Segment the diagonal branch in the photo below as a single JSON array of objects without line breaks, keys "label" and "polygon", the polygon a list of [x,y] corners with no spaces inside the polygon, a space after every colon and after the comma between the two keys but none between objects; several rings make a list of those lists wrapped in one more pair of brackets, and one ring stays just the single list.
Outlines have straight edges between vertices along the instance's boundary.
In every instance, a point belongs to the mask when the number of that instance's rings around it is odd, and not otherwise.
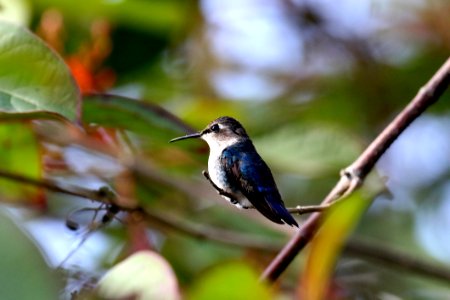
[{"label": "diagonal branch", "polygon": [[108,193],[105,188],[101,188],[97,190],[88,189],[78,186],[69,186],[63,187],[58,184],[53,180],[33,178],[14,173],[8,172],[9,171],[0,170],[0,177],[6,179],[25,184],[30,185],[37,187],[46,189],[50,191],[56,192],[78,197],[94,200],[101,202],[107,202],[108,198]]},{"label": "diagonal branch", "polygon": [[[321,205],[327,205],[339,198],[349,194],[360,186],[377,161],[403,131],[422,113],[431,105],[437,101],[450,84],[450,57],[434,75],[425,86],[422,87],[414,98],[404,109],[380,134],[356,160],[351,165],[341,172],[341,177],[337,184],[326,197],[323,201]],[[306,221],[294,236],[278,254],[264,271],[261,278],[264,280],[274,281],[280,276],[293,260],[296,256],[312,239],[320,226],[320,221],[321,217],[320,213],[313,213]]]},{"label": "diagonal branch", "polygon": [[[344,170],[339,181],[321,204],[325,207],[342,196],[350,193],[360,185],[381,156],[407,126],[432,104],[438,100],[450,83],[450,58],[446,62],[431,79],[419,92],[411,102],[374,141],[355,162]],[[271,281],[276,280],[289,265],[295,257],[314,236],[320,225],[320,213],[313,213],[306,221],[296,234],[281,251],[263,273],[262,278]],[[2,173],[0,176],[25,183],[43,187],[55,191],[83,197],[107,203],[115,203],[110,201],[110,195],[101,189],[97,191],[88,191],[78,188],[75,190],[66,190],[53,182],[45,180],[41,181],[26,178],[12,174]],[[164,178],[155,177],[138,164],[133,166],[133,171],[138,174],[146,177],[165,182]],[[124,210],[130,210],[130,208],[120,207]]]},{"label": "diagonal branch", "polygon": [[445,282],[450,282],[450,270],[441,264],[427,262],[404,252],[388,247],[380,245],[380,243],[372,242],[367,240],[357,239],[354,238],[348,241],[344,249],[345,253],[362,258],[389,266],[401,270],[410,271],[420,275],[444,281]]},{"label": "diagonal branch", "polygon": [[[233,231],[206,226],[198,224],[193,224],[161,212],[152,212],[148,211],[141,211],[144,215],[144,219],[150,224],[154,224],[164,231],[173,232],[191,236],[197,239],[206,240],[243,248],[252,249],[268,253],[276,253],[281,247],[281,243]],[[446,282],[450,281],[450,271],[447,267],[435,264],[422,260],[403,252],[389,247],[383,246],[374,241],[364,240],[358,238],[354,238],[349,240],[345,246],[344,251],[346,254],[381,263],[400,270],[405,270],[413,272],[419,275],[425,276]]]},{"label": "diagonal branch", "polygon": [[[0,170],[0,177],[22,183],[44,188],[50,191],[86,198],[97,202],[115,205],[120,210],[129,212],[135,221],[143,218],[147,223],[156,226],[164,231],[177,232],[198,239],[206,240],[242,248],[252,249],[267,253],[277,253],[281,247],[281,240],[277,242],[233,231],[190,223],[170,215],[159,212],[153,212],[140,207],[132,208],[123,206],[119,206],[117,199],[118,196],[106,188],[101,188],[97,190],[91,190],[78,187],[59,186],[58,183],[51,180],[34,179]],[[369,260],[377,261],[394,267],[401,270],[408,270],[420,275],[446,281],[450,281],[450,272],[447,268],[424,261],[390,248],[378,245],[373,242],[352,239],[347,242],[344,251],[349,254]],[[127,203],[127,201],[118,201],[121,202]]]}]

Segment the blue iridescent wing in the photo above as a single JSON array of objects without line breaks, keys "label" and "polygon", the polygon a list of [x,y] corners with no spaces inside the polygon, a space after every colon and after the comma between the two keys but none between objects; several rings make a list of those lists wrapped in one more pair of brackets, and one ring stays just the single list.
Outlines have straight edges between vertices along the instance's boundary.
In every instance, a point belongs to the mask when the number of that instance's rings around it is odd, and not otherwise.
[{"label": "blue iridescent wing", "polygon": [[[272,221],[279,224],[285,223],[292,226],[299,226],[295,220],[286,209],[279,193],[272,175],[270,169],[257,153],[250,141],[246,143],[235,145],[224,150],[221,156],[221,163],[225,166],[226,179],[232,187],[237,187],[240,191],[259,212]],[[251,146],[253,151],[248,151]]]}]

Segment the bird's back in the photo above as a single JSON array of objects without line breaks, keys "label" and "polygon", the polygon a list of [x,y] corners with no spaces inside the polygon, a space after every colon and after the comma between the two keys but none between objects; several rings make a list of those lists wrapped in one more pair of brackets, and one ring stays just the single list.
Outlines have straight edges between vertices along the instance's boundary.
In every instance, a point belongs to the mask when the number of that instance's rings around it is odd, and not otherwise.
[{"label": "bird's back", "polygon": [[289,213],[285,207],[278,190],[272,174],[269,168],[259,155],[250,140],[248,139],[231,146],[223,150],[220,158],[221,164],[224,168],[225,181],[236,190],[243,194],[254,207],[265,216],[274,222],[281,224],[284,223],[291,225],[298,226],[295,220]]}]

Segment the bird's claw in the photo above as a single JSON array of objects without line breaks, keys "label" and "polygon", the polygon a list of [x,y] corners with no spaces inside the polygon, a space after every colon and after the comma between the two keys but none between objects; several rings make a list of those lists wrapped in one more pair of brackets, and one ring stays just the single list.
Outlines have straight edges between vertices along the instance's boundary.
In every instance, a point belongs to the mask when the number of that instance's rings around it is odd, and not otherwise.
[{"label": "bird's claw", "polygon": [[203,170],[202,173],[203,175],[210,183],[218,193],[220,195],[229,198],[231,203],[236,205],[236,204],[240,202],[231,194],[225,191],[220,188],[214,183],[210,177],[208,172],[205,170]]}]

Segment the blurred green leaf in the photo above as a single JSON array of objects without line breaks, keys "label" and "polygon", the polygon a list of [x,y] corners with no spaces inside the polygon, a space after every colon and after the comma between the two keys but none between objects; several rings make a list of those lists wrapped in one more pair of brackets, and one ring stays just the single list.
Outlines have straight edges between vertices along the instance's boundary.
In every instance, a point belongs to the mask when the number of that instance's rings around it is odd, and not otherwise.
[{"label": "blurred green leaf", "polygon": [[0,212],[0,240],[3,241],[0,250],[0,299],[43,300],[58,299],[61,286],[57,278],[48,267],[36,247],[22,231],[2,212]]},{"label": "blurred green leaf", "polygon": [[98,287],[98,294],[102,297],[109,299],[122,299],[130,297],[137,297],[137,299],[168,300],[173,300],[180,299],[177,280],[170,266],[164,258],[155,252],[147,251],[141,251],[132,255],[109,270],[106,274],[100,281]]},{"label": "blurred green leaf", "polygon": [[143,29],[160,31],[166,34],[174,29],[180,28],[185,24],[186,14],[186,5],[183,1],[163,0],[142,1],[138,0],[116,1],[92,0],[33,0],[34,4],[41,8],[47,8],[51,7],[60,9],[66,16],[78,19],[83,18],[81,19],[107,18],[115,22]]},{"label": "blurred green leaf", "polygon": [[197,300],[208,300],[212,299],[219,300],[227,300],[229,299],[238,300],[259,299],[257,300],[273,299],[272,294],[269,288],[259,281],[257,272],[247,265],[241,262],[235,262],[218,265],[207,273],[194,284],[188,295],[188,299]]},{"label": "blurred green leaf", "polygon": [[[29,125],[21,123],[4,123],[0,125],[0,170],[32,178],[40,178],[41,174],[41,167],[39,149],[36,138]],[[37,195],[37,189],[22,183],[0,178],[0,194],[12,200],[18,200],[31,202],[32,198]]]},{"label": "blurred green leaf", "polygon": [[75,119],[77,111],[77,105],[79,98],[79,91],[65,63],[37,37],[24,28],[7,22],[0,22],[0,110],[9,113],[21,112],[48,111],[58,113],[71,120]]},{"label": "blurred green leaf", "polygon": [[84,98],[83,113],[83,118],[84,122],[98,124],[106,127],[119,128],[128,130],[162,140],[166,143],[171,139],[182,133],[189,132],[193,132],[193,129],[188,126],[175,116],[158,106],[145,102],[119,96],[107,95],[91,95]]},{"label": "blurred green leaf", "polygon": [[322,226],[318,233],[312,241],[307,260],[305,270],[302,276],[299,291],[302,299],[315,300],[326,299],[326,292],[328,288],[330,278],[333,272],[335,263],[342,249],[342,247],[348,236],[355,227],[360,218],[371,202],[367,199],[363,198],[360,193],[356,193],[332,207],[329,211],[326,212],[324,221]]},{"label": "blurred green leaf", "polygon": [[338,170],[355,159],[362,149],[361,145],[355,137],[340,129],[324,125],[318,126],[296,126],[284,127],[260,138],[254,140],[259,153],[276,168],[286,171],[303,174],[312,177],[322,175],[332,171]]}]

